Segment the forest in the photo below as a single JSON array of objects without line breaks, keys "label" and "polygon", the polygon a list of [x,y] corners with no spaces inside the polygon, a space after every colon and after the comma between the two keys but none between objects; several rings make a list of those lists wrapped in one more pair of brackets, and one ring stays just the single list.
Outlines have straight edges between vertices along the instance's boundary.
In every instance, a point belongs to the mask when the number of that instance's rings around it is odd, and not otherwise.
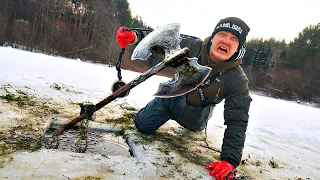
[{"label": "forest", "polygon": [[[0,0],[1,5],[0,10],[0,45],[5,46],[11,46],[15,48],[21,48],[30,51],[70,58],[78,58],[82,60],[105,64],[112,66],[116,65],[121,48],[117,44],[115,38],[115,33],[119,27],[124,25],[131,28],[152,28],[143,22],[142,18],[138,16],[132,17],[128,1],[126,0],[49,0]],[[246,42],[246,53],[243,59],[243,67],[249,78],[249,83],[251,90],[261,92],[272,97],[305,102],[320,104],[320,23],[304,28],[291,42],[287,43],[283,40],[255,38],[251,39]],[[150,68],[150,64],[144,64],[140,62],[130,62],[125,54],[121,68],[142,72]],[[133,49],[128,48],[127,52]]]}]

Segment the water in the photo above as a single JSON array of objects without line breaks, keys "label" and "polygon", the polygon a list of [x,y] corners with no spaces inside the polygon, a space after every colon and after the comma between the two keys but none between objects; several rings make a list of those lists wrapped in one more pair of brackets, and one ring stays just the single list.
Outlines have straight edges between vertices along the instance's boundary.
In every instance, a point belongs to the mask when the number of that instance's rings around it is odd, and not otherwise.
[{"label": "water", "polygon": [[64,132],[57,137],[52,137],[51,134],[55,129],[51,128],[46,131],[43,140],[42,147],[48,149],[57,149],[63,151],[75,152],[80,153],[87,153],[100,154],[104,156],[119,156],[117,155],[126,156],[130,156],[130,149],[121,136],[116,136],[112,133],[108,133],[88,131],[88,135],[87,142],[84,140],[80,140],[79,135],[79,131],[74,129],[70,129]]}]

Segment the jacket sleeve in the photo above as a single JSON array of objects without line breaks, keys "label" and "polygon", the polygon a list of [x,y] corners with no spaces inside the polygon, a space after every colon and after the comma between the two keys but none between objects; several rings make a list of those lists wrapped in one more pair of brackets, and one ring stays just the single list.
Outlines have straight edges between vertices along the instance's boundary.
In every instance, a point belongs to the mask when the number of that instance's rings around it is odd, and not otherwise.
[{"label": "jacket sleeve", "polygon": [[188,57],[192,58],[193,57],[199,58],[197,57],[199,57],[201,48],[202,40],[198,38],[192,36],[188,36],[184,35],[183,37],[182,35],[182,40],[180,44],[181,49],[182,48],[186,47],[189,48],[190,52],[189,51]]},{"label": "jacket sleeve", "polygon": [[227,127],[225,131],[224,136],[222,148],[222,152],[220,158],[222,160],[226,160],[236,168],[240,163],[244,146],[246,135],[246,130],[247,128],[249,115],[248,114],[250,103],[252,100],[249,95],[248,80],[242,69],[242,72],[238,72],[235,79],[233,75],[228,78],[230,82],[226,85],[227,87],[225,98],[224,114],[225,124]]},{"label": "jacket sleeve", "polygon": [[136,45],[144,38],[150,33],[153,31],[152,29],[148,30],[150,29],[144,30],[139,30],[135,29],[133,30],[137,38],[136,42],[133,44]]}]

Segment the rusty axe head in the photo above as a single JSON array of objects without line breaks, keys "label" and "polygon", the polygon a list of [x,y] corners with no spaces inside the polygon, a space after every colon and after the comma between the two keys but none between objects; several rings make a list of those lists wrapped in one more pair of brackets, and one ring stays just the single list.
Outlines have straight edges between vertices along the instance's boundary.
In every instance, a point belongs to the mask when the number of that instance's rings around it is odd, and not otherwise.
[{"label": "rusty axe head", "polygon": [[[199,65],[197,62],[198,58],[189,58],[180,65],[176,66],[173,66],[177,72],[173,78],[169,81],[164,83],[160,83],[157,93],[154,95],[156,96],[165,98],[179,96],[191,91],[198,87],[208,76],[211,70],[211,68],[204,66]],[[131,59],[134,60],[151,60],[150,58],[160,57],[158,56],[153,56],[153,50],[161,48],[164,53],[164,58],[170,57],[178,51],[181,50],[180,46],[181,38],[179,33],[180,25],[178,24],[168,24],[157,29],[146,36],[136,47],[133,52]]]}]

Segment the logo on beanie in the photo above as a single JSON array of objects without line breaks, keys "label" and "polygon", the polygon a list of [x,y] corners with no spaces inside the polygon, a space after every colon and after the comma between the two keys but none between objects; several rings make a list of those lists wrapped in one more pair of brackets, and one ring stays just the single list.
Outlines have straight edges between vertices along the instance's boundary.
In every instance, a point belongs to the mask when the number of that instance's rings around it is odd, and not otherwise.
[{"label": "logo on beanie", "polygon": [[242,28],[235,24],[230,25],[232,24],[230,23],[222,23],[216,26],[216,29],[223,28],[228,28],[232,29],[236,31],[240,34],[242,34],[242,30],[243,32]]}]

